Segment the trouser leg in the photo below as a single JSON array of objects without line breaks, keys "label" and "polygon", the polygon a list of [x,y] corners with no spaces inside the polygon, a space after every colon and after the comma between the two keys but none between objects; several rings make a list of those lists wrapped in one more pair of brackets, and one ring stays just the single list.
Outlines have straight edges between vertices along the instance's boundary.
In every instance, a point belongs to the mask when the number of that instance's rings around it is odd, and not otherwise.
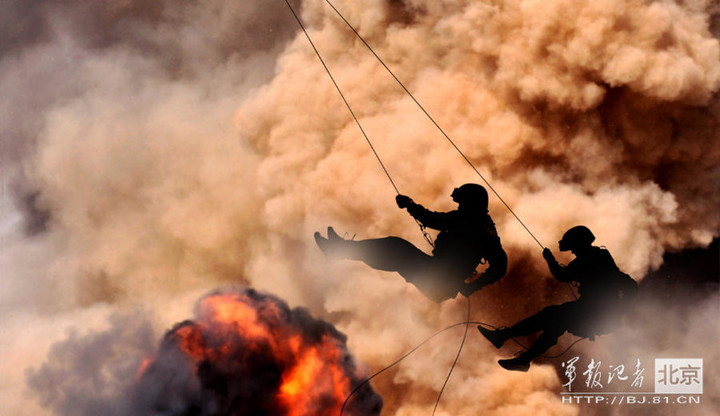
[{"label": "trouser leg", "polygon": [[[501,345],[506,341],[511,338],[528,335],[542,331],[547,334],[538,346],[538,349],[547,342],[552,342],[552,346],[559,335],[565,332],[563,315],[567,312],[565,309],[569,309],[564,305],[548,306],[536,314],[522,320],[510,327],[497,330],[493,336],[493,341]],[[557,333],[556,339],[552,340],[552,335]]]},{"label": "trouser leg", "polygon": [[542,331],[539,337],[528,350],[521,354],[519,358],[529,361],[540,355],[557,343],[557,339],[567,330],[567,323],[577,312],[577,306],[576,302],[571,302],[560,305],[555,305],[544,308],[542,311],[519,322],[508,329],[509,336],[513,337],[527,335],[537,332]]},{"label": "trouser leg", "polygon": [[539,356],[556,344],[558,339],[565,331],[565,329],[553,327],[544,330],[533,344],[518,357],[528,362]]},{"label": "trouser leg", "polygon": [[396,237],[383,238],[354,241],[344,241],[345,247],[343,251],[344,258],[362,261],[374,269],[398,272],[405,280],[418,288],[425,296],[434,301],[439,302],[450,298],[456,295],[459,289],[457,283],[458,277],[454,275],[453,271],[448,270],[433,257],[425,253],[406,240]]},{"label": "trouser leg", "polygon": [[371,239],[355,241],[351,240],[344,241],[345,248],[342,252],[345,258],[362,261],[371,267],[379,270],[400,272],[401,274],[413,272],[427,266],[432,257],[421,251],[411,243],[403,239],[396,237],[384,237],[386,238]]},{"label": "trouser leg", "polygon": [[548,306],[536,314],[522,320],[507,329],[509,337],[524,336],[550,328],[562,326],[566,317],[565,315],[570,312],[566,306],[568,304]]}]

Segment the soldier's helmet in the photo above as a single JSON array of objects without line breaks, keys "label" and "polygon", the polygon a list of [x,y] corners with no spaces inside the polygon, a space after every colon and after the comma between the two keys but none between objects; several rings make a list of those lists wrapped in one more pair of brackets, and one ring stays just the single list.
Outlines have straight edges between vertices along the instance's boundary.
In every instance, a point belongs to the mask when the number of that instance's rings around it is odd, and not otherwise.
[{"label": "soldier's helmet", "polygon": [[591,231],[586,227],[582,225],[578,225],[567,230],[559,242],[559,247],[560,251],[575,250],[579,248],[589,247],[595,239],[595,237]]},{"label": "soldier's helmet", "polygon": [[459,204],[469,206],[475,209],[479,209],[487,211],[488,207],[488,194],[485,188],[478,184],[472,183],[468,183],[456,188],[455,188],[451,195],[454,201]]}]

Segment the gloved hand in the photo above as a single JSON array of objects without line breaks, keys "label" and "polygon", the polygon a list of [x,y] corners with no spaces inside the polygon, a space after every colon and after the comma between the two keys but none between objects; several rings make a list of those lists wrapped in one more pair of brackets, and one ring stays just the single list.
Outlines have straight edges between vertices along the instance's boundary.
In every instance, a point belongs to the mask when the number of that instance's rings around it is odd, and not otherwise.
[{"label": "gloved hand", "polygon": [[544,248],[542,254],[544,258],[547,262],[550,262],[555,260],[554,256],[549,248]]},{"label": "gloved hand", "polygon": [[400,194],[396,196],[396,202],[399,208],[406,208],[415,202],[409,197],[404,195]]}]

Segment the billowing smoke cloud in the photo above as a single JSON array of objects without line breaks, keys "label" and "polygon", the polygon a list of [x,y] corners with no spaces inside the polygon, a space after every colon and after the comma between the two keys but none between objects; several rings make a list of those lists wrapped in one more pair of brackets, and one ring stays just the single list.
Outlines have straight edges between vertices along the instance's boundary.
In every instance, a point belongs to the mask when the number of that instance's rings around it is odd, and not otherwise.
[{"label": "billowing smoke cloud", "polygon": [[[675,4],[628,1],[460,2],[339,3],[339,7],[422,102],[545,245],[552,247],[568,227],[584,223],[596,233],[598,244],[607,246],[622,269],[638,279],[661,263],[664,249],[708,244],[718,233],[719,150],[717,129],[720,46],[708,29],[712,3]],[[272,233],[262,255],[252,259],[251,276],[270,268],[287,277],[287,271],[315,267],[302,257],[288,267],[287,250],[298,238],[329,224],[363,238],[394,233],[423,244],[413,223],[394,207],[391,189],[352,120],[338,109],[340,102],[330,83],[313,82],[326,76],[305,40],[299,36],[280,60],[279,74],[253,99],[244,103],[237,118],[242,133],[260,154],[258,192],[266,199],[262,217]],[[322,2],[308,4],[303,15],[312,28],[310,32],[402,192],[435,209],[451,209],[448,194],[459,183],[479,180],[371,56]],[[491,323],[507,325],[567,296],[566,288],[549,281],[536,244],[494,198],[490,209],[510,258],[511,270],[505,279],[475,298],[474,313]],[[347,330],[356,351],[371,354],[374,339],[423,339],[415,334],[440,326],[437,314],[411,305],[427,324],[404,327],[395,321],[417,323],[395,308],[380,315],[364,312],[380,300],[396,306],[407,293],[390,277],[373,281],[369,270],[342,265],[341,279],[314,301],[333,311],[350,311]],[[443,407],[451,414],[473,414],[495,408],[480,398],[490,385],[514,386],[490,393],[502,404],[517,398],[513,392],[524,391],[513,410],[527,413],[545,409],[572,412],[573,408],[559,407],[555,398],[533,402],[532,388],[522,387],[514,376],[493,371],[495,354],[482,343],[460,367],[464,395],[453,389]],[[442,382],[438,369],[449,365],[454,344],[450,340],[400,370],[393,381],[395,388],[409,382],[413,389],[437,389]],[[433,404],[426,395],[402,400],[396,404],[398,414],[419,414]],[[443,322],[462,319],[462,307],[455,306]],[[387,341],[387,351],[402,352],[401,342]],[[552,392],[554,376],[548,372],[542,382]],[[357,289],[370,294],[346,301]],[[390,354],[379,356],[380,362],[392,360]]]},{"label": "billowing smoke cloud", "polygon": [[[153,333],[148,322],[137,316],[115,317],[108,330],[80,337],[74,332],[64,341],[54,346],[45,365],[29,374],[29,386],[41,396],[43,403],[59,415],[212,415],[223,416],[253,414],[301,416],[338,414],[352,388],[360,383],[362,375],[345,345],[345,336],[328,323],[314,318],[304,308],[291,309],[280,299],[250,290],[229,290],[204,296],[196,306],[195,319],[177,324],[165,335],[156,353],[149,347]],[[367,385],[355,394],[345,410],[347,415],[379,415],[383,400]]]},{"label": "billowing smoke cloud", "polygon": [[[423,245],[413,222],[393,204],[394,193],[304,38],[298,32],[282,2],[205,2],[108,2],[102,6],[39,4],[20,21],[42,27],[10,40],[0,82],[10,97],[3,129],[26,157],[21,181],[45,230],[41,238],[51,265],[24,290],[46,310],[71,309],[108,301],[121,309],[127,299],[151,299],[158,290],[171,296],[239,279],[306,307],[347,333],[349,346],[362,360],[380,368],[436,328],[464,319],[462,300],[434,306],[397,277],[354,264],[329,264],[312,244],[311,233],[331,224],[360,238],[393,234]],[[395,1],[368,0],[336,3],[543,243],[552,249],[564,230],[579,223],[589,226],[623,269],[638,279],[661,263],[664,250],[707,245],[720,229],[720,185],[717,90],[720,86],[720,45],[717,39],[717,11],[713,1],[649,2],[634,0],[573,1],[569,0],[468,2],[415,0]],[[448,195],[457,184],[479,180],[323,1],[307,0],[301,6],[302,18],[401,191],[437,211],[453,207]],[[495,365],[496,353],[485,343],[471,338],[440,408],[450,414],[554,412],[573,414],[578,409],[558,403],[559,382],[552,368],[538,366],[526,376],[505,373]],[[508,324],[561,299],[566,289],[550,281],[534,241],[494,197],[490,209],[510,259],[509,275],[473,298],[473,317],[495,324]],[[390,414],[427,414],[454,354],[453,336],[432,344],[377,384]]]},{"label": "billowing smoke cloud", "polygon": [[[136,282],[178,272],[178,263],[196,263],[198,260],[184,259],[184,242],[172,248],[165,243],[175,239],[175,233],[197,234],[194,231],[156,229],[160,215],[168,225],[185,220],[196,207],[226,224],[238,224],[237,217],[252,218],[257,205],[249,188],[233,192],[237,184],[252,182],[255,157],[245,149],[229,121],[239,103],[253,88],[271,77],[274,67],[274,58],[295,28],[287,25],[285,14],[264,3],[197,1],[180,6],[172,2],[6,2],[2,26],[13,30],[3,45],[1,88],[4,91],[1,112],[3,188],[18,194],[18,205],[26,214],[28,231],[43,231],[52,217],[55,226],[72,223],[73,230],[59,231],[59,243],[62,246],[51,255],[71,261],[70,258],[89,254],[86,250],[97,243],[82,239],[70,242],[60,235],[78,235],[75,226],[103,229],[112,234],[115,255],[101,249],[90,256],[96,259],[84,264],[62,265],[68,274],[47,278],[50,296],[71,280],[79,285],[66,293],[71,305],[77,302],[90,303],[123,291],[113,280],[134,275]],[[130,270],[119,264],[91,264],[102,257],[126,257],[120,247],[146,246],[158,251],[150,257],[176,260],[151,267],[156,270]],[[194,236],[198,248],[214,244],[211,240],[218,237],[224,247],[235,245],[241,257],[244,251],[231,227],[222,232],[215,224],[215,237]],[[119,216],[148,231],[141,233],[114,227],[125,221],[109,212],[117,208]],[[243,206],[242,213],[207,213],[208,208],[223,210],[223,205]],[[218,267],[237,268],[235,264],[222,266],[212,259],[212,268],[191,275],[217,275]],[[146,223],[142,211],[157,203],[157,213],[146,217],[153,225]],[[161,196],[171,192],[178,199],[196,199],[177,204]],[[198,189],[211,190],[216,196],[188,196]],[[101,200],[89,201],[83,195],[94,192],[104,195]],[[190,214],[169,206],[196,205]],[[89,172],[103,166],[108,174],[98,177]],[[192,177],[192,183],[181,179],[173,185],[173,177]],[[230,194],[238,198],[237,203],[228,203]],[[114,175],[112,187],[105,180]],[[73,208],[58,201],[72,201]],[[120,194],[133,195],[132,202]]]}]

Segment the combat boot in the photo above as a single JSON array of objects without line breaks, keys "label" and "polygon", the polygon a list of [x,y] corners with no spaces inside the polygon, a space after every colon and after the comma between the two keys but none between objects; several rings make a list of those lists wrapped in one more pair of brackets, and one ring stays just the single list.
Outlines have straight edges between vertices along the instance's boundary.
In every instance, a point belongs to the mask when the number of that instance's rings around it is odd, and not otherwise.
[{"label": "combat boot", "polygon": [[511,371],[516,371],[527,372],[529,368],[530,364],[530,360],[526,358],[521,355],[521,356],[515,358],[509,359],[503,359],[498,361],[498,364],[504,368]]},{"label": "combat boot", "polygon": [[491,330],[479,325],[478,329],[483,336],[487,339],[497,348],[501,348],[504,343],[508,338],[507,333],[507,329],[501,329]]}]

